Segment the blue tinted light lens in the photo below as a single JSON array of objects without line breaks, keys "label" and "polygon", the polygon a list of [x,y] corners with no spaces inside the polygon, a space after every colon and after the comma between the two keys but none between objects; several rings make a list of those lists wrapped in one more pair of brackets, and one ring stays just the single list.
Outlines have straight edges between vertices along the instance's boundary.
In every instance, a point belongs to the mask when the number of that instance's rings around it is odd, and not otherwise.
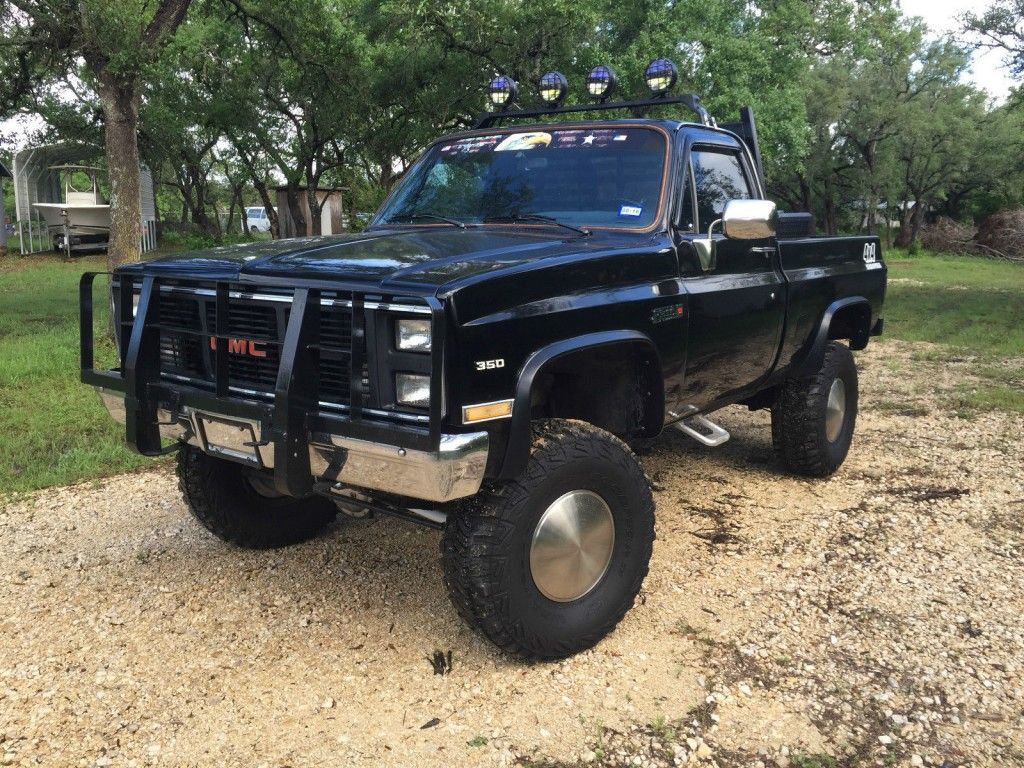
[{"label": "blue tinted light lens", "polygon": [[673,62],[664,58],[653,60],[645,69],[645,79],[652,92],[657,95],[663,94],[670,90],[676,83],[678,76],[678,70]]},{"label": "blue tinted light lens", "polygon": [[590,95],[602,99],[606,99],[611,96],[617,84],[617,77],[614,71],[610,67],[603,65],[599,65],[590,71],[587,77],[587,90]]},{"label": "blue tinted light lens", "polygon": [[510,77],[502,75],[492,80],[489,86],[489,98],[493,105],[497,107],[507,107],[513,102],[517,95],[518,91],[517,83]]},{"label": "blue tinted light lens", "polygon": [[558,71],[545,73],[541,78],[539,84],[539,92],[542,100],[549,106],[556,106],[565,98],[568,88],[567,78]]}]

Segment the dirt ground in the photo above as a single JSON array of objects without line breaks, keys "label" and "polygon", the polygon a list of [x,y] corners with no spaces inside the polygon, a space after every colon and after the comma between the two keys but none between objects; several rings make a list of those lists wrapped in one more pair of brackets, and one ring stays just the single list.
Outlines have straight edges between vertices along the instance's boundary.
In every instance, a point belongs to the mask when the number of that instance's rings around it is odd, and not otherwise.
[{"label": "dirt ground", "polygon": [[[507,659],[460,624],[441,586],[437,533],[387,519],[338,522],[322,539],[270,553],[245,552],[217,542],[188,517],[168,469],[17,497],[0,511],[0,765],[330,766],[597,765],[1024,765],[1024,418],[995,412],[962,419],[950,413],[943,398],[969,371],[969,362],[918,361],[911,345],[888,342],[860,355],[862,399],[851,457],[833,479],[812,483],[784,475],[771,452],[767,415],[733,408],[719,414],[734,438],[720,449],[705,449],[670,430],[642,460],[656,487],[658,539],[642,598],[613,635],[593,650],[559,664],[528,664]],[[437,675],[430,657],[451,652],[451,671]]]}]

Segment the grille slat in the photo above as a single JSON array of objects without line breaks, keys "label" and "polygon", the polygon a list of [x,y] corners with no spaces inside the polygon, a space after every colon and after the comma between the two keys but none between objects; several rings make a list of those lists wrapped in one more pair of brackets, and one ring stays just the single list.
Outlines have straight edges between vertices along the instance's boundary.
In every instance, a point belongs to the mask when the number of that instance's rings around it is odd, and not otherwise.
[{"label": "grille slat", "polygon": [[[228,385],[273,395],[280,363],[280,347],[289,312],[287,305],[248,299],[231,298],[228,309],[228,334],[229,340]],[[215,302],[211,296],[174,294],[162,295],[159,309],[161,366],[164,372],[188,377],[213,386],[215,353],[210,347],[216,316]],[[350,309],[323,305],[320,309],[320,400],[347,406],[350,401],[350,368],[352,341]],[[250,353],[254,350],[266,354],[261,358]],[[366,382],[368,375],[364,367],[361,378]]]}]

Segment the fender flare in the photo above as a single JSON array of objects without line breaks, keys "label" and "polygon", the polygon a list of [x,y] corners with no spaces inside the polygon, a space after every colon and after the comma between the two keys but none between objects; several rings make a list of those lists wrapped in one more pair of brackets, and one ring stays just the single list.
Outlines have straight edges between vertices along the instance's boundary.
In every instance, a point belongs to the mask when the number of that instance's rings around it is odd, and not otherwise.
[{"label": "fender flare", "polygon": [[829,333],[832,321],[838,312],[849,307],[862,306],[867,310],[870,327],[871,305],[867,298],[860,296],[852,296],[834,301],[826,307],[810,345],[807,353],[798,367],[799,373],[806,374],[817,370],[821,365],[829,338]]},{"label": "fender flare", "polygon": [[[641,346],[649,355],[658,372],[652,379],[657,390],[650,394],[658,402],[664,403],[664,382],[661,372],[660,357],[653,341],[643,332],[632,330],[616,330],[591,333],[554,342],[535,351],[524,361],[517,378],[514,402],[505,454],[497,478],[502,480],[514,478],[524,470],[528,460],[531,442],[531,407],[534,382],[538,374],[546,365],[563,356],[585,350],[589,350],[618,345]],[[658,412],[657,417],[657,429],[661,426],[664,413]]]}]

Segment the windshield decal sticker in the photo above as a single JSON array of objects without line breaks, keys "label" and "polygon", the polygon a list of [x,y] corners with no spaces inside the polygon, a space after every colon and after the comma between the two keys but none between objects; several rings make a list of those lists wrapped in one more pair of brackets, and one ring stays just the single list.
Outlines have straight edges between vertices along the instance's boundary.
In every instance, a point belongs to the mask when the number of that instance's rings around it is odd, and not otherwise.
[{"label": "windshield decal sticker", "polygon": [[444,154],[473,153],[493,149],[494,147],[502,137],[498,136],[480,136],[461,139],[441,146],[439,151]]},{"label": "windshield decal sticker", "polygon": [[545,132],[532,132],[509,135],[494,148],[494,152],[526,150],[533,149],[539,147],[546,147],[551,144],[552,138],[552,134]]},{"label": "windshield decal sticker", "polygon": [[642,215],[643,207],[631,205],[624,205],[620,207],[619,216],[622,217],[638,217]]}]

